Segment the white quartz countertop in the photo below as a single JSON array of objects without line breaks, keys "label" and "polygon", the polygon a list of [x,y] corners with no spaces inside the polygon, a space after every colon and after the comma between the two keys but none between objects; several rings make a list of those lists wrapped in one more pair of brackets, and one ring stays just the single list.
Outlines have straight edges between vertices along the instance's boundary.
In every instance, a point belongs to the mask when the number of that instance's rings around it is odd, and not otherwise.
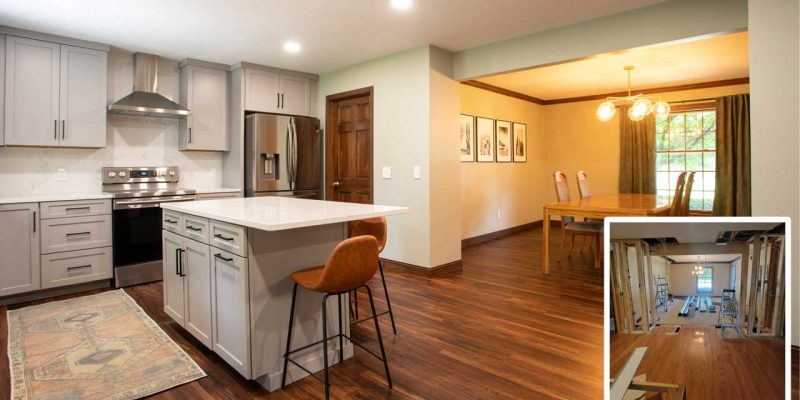
[{"label": "white quartz countertop", "polygon": [[235,188],[199,188],[201,189],[196,189],[196,193],[199,194],[222,193],[228,193],[241,192],[242,190],[243,189]]},{"label": "white quartz countertop", "polygon": [[47,193],[41,194],[13,195],[6,195],[0,196],[0,204],[27,203],[31,203],[57,201],[84,200],[107,199],[112,198],[111,194],[99,192],[93,193],[84,193],[62,194]]},{"label": "white quartz countertop", "polygon": [[162,203],[161,207],[165,209],[261,230],[272,231],[284,230],[344,222],[382,216],[405,214],[410,210],[406,207],[386,206],[276,197],[251,197],[230,199],[210,200],[199,202],[186,202]]}]

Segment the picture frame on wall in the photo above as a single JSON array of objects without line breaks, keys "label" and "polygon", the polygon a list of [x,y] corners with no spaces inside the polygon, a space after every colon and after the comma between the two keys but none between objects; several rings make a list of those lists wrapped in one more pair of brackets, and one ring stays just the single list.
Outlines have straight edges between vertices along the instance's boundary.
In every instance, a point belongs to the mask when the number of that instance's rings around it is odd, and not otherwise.
[{"label": "picture frame on wall", "polygon": [[496,162],[512,162],[512,123],[508,121],[497,120],[495,124],[496,156]]},{"label": "picture frame on wall", "polygon": [[460,160],[463,162],[474,162],[475,160],[476,147],[475,142],[476,142],[475,135],[475,117],[471,115],[461,114],[460,117]]},{"label": "picture frame on wall", "polygon": [[513,137],[512,141],[513,145],[513,161],[521,163],[527,162],[527,125],[523,123],[519,123],[513,122]]},{"label": "picture frame on wall", "polygon": [[478,162],[494,162],[495,158],[494,127],[494,120],[489,118],[480,117],[476,117],[476,143],[477,149],[476,154]]}]

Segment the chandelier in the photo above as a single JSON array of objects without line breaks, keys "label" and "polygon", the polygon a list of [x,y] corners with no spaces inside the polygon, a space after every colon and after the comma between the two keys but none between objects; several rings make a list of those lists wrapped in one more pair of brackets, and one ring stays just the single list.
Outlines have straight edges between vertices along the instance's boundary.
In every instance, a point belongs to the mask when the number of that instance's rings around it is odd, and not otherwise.
[{"label": "chandelier", "polygon": [[640,121],[653,112],[657,116],[665,116],[669,114],[670,110],[670,104],[658,97],[644,96],[643,94],[631,95],[630,75],[635,66],[628,65],[623,68],[627,71],[628,85],[628,95],[623,97],[607,97],[605,101],[598,106],[596,113],[598,119],[604,122],[609,121],[616,113],[617,104],[631,104],[628,113],[628,117],[634,121]]},{"label": "chandelier", "polygon": [[700,256],[698,256],[698,261],[697,265],[694,266],[692,273],[694,275],[703,275],[704,273],[704,268],[700,263]]}]

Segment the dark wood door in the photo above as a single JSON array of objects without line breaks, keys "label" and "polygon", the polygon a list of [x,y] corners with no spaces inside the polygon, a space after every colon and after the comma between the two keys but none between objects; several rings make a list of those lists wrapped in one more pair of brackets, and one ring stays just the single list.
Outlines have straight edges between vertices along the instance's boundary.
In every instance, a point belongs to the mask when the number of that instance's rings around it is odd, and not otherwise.
[{"label": "dark wood door", "polygon": [[328,96],[326,104],[326,187],[325,191],[327,200],[368,204],[373,204],[373,92],[371,87]]}]

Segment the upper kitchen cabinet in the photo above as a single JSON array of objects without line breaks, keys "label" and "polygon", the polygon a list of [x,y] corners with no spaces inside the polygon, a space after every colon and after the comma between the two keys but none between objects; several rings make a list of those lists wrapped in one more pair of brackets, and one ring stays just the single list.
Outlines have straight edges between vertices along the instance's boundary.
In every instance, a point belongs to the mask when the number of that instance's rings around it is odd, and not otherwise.
[{"label": "upper kitchen cabinet", "polygon": [[228,116],[228,66],[188,59],[180,62],[181,70],[180,78],[181,86],[181,104],[191,111],[190,115],[179,121],[180,135],[180,150],[200,150],[229,151]]},{"label": "upper kitchen cabinet", "polygon": [[106,145],[107,55],[105,51],[8,35],[5,44],[5,109],[4,133],[6,145],[29,146],[52,146],[100,148]]},{"label": "upper kitchen cabinet", "polygon": [[280,70],[252,64],[243,63],[239,66],[234,66],[244,70],[245,110],[251,111],[304,116],[314,116],[312,102],[316,99],[316,93],[314,93],[316,76],[310,74]]}]

